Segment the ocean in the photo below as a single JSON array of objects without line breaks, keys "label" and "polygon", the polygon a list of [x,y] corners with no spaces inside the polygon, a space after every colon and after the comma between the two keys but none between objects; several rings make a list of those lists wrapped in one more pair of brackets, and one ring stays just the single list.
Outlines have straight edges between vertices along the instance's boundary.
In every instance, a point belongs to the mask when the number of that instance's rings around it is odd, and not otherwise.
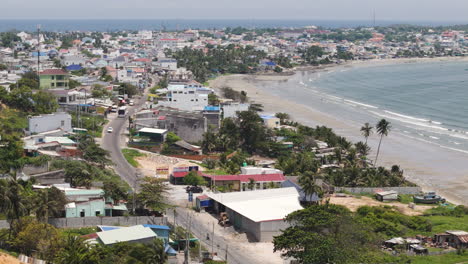
[{"label": "ocean", "polygon": [[[301,27],[313,25],[329,28],[372,26],[373,22],[371,19],[367,20],[284,20],[252,19],[0,19],[0,32],[13,30],[26,31],[35,31],[38,24],[41,25],[42,30],[47,31],[61,32],[68,31],[96,31],[107,32],[123,30],[160,30],[164,29],[169,30],[200,29],[221,29],[227,27],[245,27],[250,29],[255,28],[286,28]],[[376,26],[386,26],[394,24],[409,24],[431,26],[439,26],[460,24],[467,23],[467,21],[451,21],[441,22],[419,21],[377,21]]]},{"label": "ocean", "polygon": [[332,105],[340,105],[332,111],[338,111],[341,117],[360,123],[369,122],[373,125],[379,119],[384,118],[392,123],[393,131],[402,135],[454,150],[468,153],[468,61],[434,61],[419,63],[402,63],[390,65],[367,67],[343,68],[316,76],[304,75],[300,82]]},{"label": "ocean", "polygon": [[[362,63],[330,67],[323,70],[299,71],[294,75],[286,78],[271,77],[248,78],[232,83],[238,90],[247,89],[248,94],[255,102],[264,103],[267,113],[288,112],[294,120],[310,126],[323,125],[334,129],[336,133],[354,142],[365,140],[359,129],[368,121],[374,127],[380,119],[384,118],[391,122],[392,128],[388,136],[384,138],[377,165],[389,167],[395,164],[400,165],[405,172],[405,177],[421,186],[427,191],[436,191],[451,200],[468,205],[468,60],[451,61],[435,59],[431,61],[404,62]],[[369,159],[374,160],[380,137],[374,133],[369,139],[368,143],[372,150]]]}]

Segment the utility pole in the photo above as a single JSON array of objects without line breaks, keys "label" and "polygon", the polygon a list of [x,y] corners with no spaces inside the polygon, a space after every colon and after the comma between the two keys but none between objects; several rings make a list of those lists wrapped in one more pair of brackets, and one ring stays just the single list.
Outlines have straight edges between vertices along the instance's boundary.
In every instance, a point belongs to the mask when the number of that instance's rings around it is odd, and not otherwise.
[{"label": "utility pole", "polygon": [[230,244],[226,243],[225,259],[226,264],[228,261],[228,245]]},{"label": "utility pole", "polygon": [[212,250],[211,250],[212,252],[212,257],[214,257],[214,234],[215,228],[215,224],[213,221],[212,228],[213,226],[212,231],[212,235],[211,242],[212,246],[211,244]]},{"label": "utility pole", "polygon": [[37,39],[38,43],[37,50],[37,66],[38,84],[38,89],[40,89],[40,30],[41,26],[39,23],[37,26]]},{"label": "utility pole", "polygon": [[184,264],[188,264],[189,262],[189,254],[190,240],[190,236],[191,224],[192,216],[190,213],[188,219],[189,220],[187,229],[186,230],[186,243],[184,253]]}]

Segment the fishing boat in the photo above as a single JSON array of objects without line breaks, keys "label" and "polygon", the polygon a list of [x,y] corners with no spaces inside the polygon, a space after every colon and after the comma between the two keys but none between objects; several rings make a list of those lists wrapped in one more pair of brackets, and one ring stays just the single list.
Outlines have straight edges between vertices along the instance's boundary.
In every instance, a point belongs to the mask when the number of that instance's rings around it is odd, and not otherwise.
[{"label": "fishing boat", "polygon": [[415,195],[413,198],[414,202],[416,203],[431,204],[435,204],[441,202],[445,202],[445,199],[438,195],[437,196],[435,192],[430,192],[420,195]]}]

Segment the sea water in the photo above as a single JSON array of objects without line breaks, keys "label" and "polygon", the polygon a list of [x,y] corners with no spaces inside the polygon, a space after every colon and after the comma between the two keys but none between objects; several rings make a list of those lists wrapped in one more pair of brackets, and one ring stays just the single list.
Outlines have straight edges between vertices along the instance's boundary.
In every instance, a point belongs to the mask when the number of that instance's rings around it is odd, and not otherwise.
[{"label": "sea water", "polygon": [[321,98],[321,102],[325,101],[330,105],[340,106],[329,110],[348,120],[362,123],[367,122],[374,124],[380,119],[384,118],[392,123],[392,130],[406,136],[462,152],[468,152],[468,62],[460,61],[433,61],[435,62],[404,63],[376,66],[342,68],[318,75],[308,73],[302,74],[300,78],[305,90],[309,90]]}]

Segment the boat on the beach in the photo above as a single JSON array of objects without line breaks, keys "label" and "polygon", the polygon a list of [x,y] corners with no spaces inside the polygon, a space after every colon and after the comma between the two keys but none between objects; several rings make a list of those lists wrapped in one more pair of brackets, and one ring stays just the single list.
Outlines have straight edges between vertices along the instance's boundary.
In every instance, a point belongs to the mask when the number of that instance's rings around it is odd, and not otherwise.
[{"label": "boat on the beach", "polygon": [[415,195],[413,198],[414,202],[416,203],[431,204],[435,204],[441,202],[445,202],[445,199],[438,195],[437,196],[435,192],[430,192],[420,195]]}]

